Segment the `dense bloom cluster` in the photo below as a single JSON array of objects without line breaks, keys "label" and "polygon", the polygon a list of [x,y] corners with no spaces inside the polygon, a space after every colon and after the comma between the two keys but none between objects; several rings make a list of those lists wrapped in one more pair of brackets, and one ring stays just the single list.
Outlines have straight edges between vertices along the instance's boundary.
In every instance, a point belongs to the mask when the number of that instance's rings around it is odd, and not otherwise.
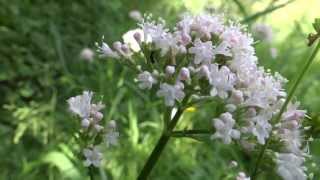
[{"label": "dense bloom cluster", "polygon": [[[290,105],[282,117],[280,122],[271,122],[279,112],[287,95],[282,86],[288,81],[277,73],[272,73],[262,67],[258,66],[257,59],[253,45],[254,41],[251,35],[247,32],[246,28],[235,22],[225,22],[223,16],[203,14],[195,16],[185,15],[172,30],[167,28],[164,20],[152,20],[151,16],[147,16],[139,24],[140,29],[136,29],[131,38],[134,43],[139,45],[138,51],[131,48],[129,42],[115,42],[111,49],[106,43],[102,42],[98,49],[102,56],[113,58],[139,72],[136,77],[140,89],[155,90],[157,96],[163,98],[166,106],[173,107],[178,105],[185,97],[198,98],[210,96],[219,99],[225,111],[213,120],[213,128],[216,132],[212,135],[212,139],[220,139],[227,144],[237,141],[247,150],[253,150],[255,146],[264,145],[268,139],[275,134],[275,140],[279,141],[283,146],[276,161],[279,174],[286,180],[293,179],[287,175],[288,166],[294,157],[300,161],[289,166],[297,170],[295,176],[305,180],[304,168],[300,165],[304,160],[305,154],[302,150],[301,125],[305,112],[297,109],[297,104]],[[270,32],[264,27],[257,26],[257,31],[263,31],[267,41],[271,38]],[[240,174],[238,179],[248,179],[244,174]],[[286,153],[290,158],[284,157]]]},{"label": "dense bloom cluster", "polygon": [[87,166],[94,165],[92,166],[98,167],[101,163],[102,158],[102,154],[99,149],[95,141],[99,137],[105,136],[105,143],[108,147],[112,145],[116,145],[119,134],[116,129],[116,124],[114,120],[109,121],[107,128],[101,127],[101,120],[103,119],[103,115],[100,111],[105,107],[101,102],[96,103],[92,103],[93,93],[89,91],[84,91],[82,95],[77,95],[79,96],[72,97],[67,100],[69,107],[70,111],[81,118],[81,124],[82,130],[79,132],[85,135],[83,136],[89,137],[84,140],[87,145],[88,143],[88,147],[84,147],[83,154],[85,158],[84,165]]}]

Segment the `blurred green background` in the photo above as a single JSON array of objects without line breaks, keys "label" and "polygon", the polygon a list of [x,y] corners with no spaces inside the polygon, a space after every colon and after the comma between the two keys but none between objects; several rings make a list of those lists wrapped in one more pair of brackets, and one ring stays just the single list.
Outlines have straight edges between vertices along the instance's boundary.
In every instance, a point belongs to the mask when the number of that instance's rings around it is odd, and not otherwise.
[{"label": "blurred green background", "polygon": [[[177,20],[180,14],[186,11],[196,13],[207,11],[224,12],[225,16],[240,21],[265,10],[287,2],[280,0],[158,0],[79,0],[75,1],[63,0],[0,0],[0,94],[0,139],[0,179],[60,179],[87,179],[87,173],[75,153],[80,150],[72,136],[77,130],[79,121],[70,115],[67,108],[66,99],[88,89],[94,91],[105,104],[105,122],[114,119],[118,122],[121,135],[119,146],[105,153],[106,160],[98,173],[101,179],[135,179],[138,173],[161,133],[161,127],[159,102],[147,93],[140,91],[135,84],[133,74],[116,63],[96,58],[91,62],[81,59],[79,53],[86,47],[95,50],[94,42],[101,40],[102,34],[109,43],[122,38],[122,34],[131,29],[136,28],[136,22],[129,17],[128,13],[132,10],[138,10],[144,13],[153,13],[155,17],[162,16],[171,25]],[[306,60],[312,49],[306,46],[306,37],[312,30],[311,22],[319,16],[320,0],[296,0],[285,6],[247,21],[248,29],[257,22],[271,25],[274,33],[274,40],[270,43],[257,41],[256,48],[260,63],[273,71],[278,71],[289,79],[288,87]],[[238,170],[247,168],[249,160],[235,147],[212,142],[205,137],[201,142],[188,139],[174,139],[170,141],[150,177],[157,180],[186,179],[198,180],[209,179],[230,179],[230,175],[236,174]],[[309,146],[314,162],[318,164],[313,170],[319,170],[320,158],[320,77],[319,70],[320,66],[318,57],[297,91],[296,95],[310,116],[307,123],[313,126],[309,132],[315,139]],[[184,114],[184,120],[177,128],[192,127],[194,123],[204,126],[210,123],[210,119],[206,119],[206,115],[197,110]],[[228,170],[230,160],[237,160],[241,167],[237,170]],[[271,57],[270,48],[277,48],[277,57]],[[269,175],[265,178],[280,179],[275,175]],[[319,174],[315,174],[315,179],[320,179]]]}]

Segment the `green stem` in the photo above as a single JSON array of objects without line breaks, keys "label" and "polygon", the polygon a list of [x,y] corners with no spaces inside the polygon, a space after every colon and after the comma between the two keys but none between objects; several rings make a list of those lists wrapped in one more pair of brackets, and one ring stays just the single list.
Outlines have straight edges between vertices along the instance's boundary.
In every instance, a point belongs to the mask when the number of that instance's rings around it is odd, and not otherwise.
[{"label": "green stem", "polygon": [[277,6],[271,7],[264,10],[260,12],[254,14],[248,17],[247,17],[240,22],[242,23],[247,23],[251,21],[255,20],[260,17],[262,16],[270,13],[285,6],[294,1],[295,0],[290,0],[286,2]]},{"label": "green stem", "polygon": [[[318,41],[318,43],[316,47],[313,51],[311,55],[308,59],[307,62],[301,71],[297,79],[290,90],[288,95],[285,101],[276,117],[273,122],[274,123],[278,123],[280,120],[282,115],[286,109],[294,94],[296,90],[302,79],[312,63],[318,52],[320,48],[320,41]],[[267,148],[269,142],[271,138],[270,136],[266,141],[259,154],[258,157],[254,170],[251,176],[252,180],[255,180],[257,173],[265,152]]]},{"label": "green stem", "polygon": [[212,134],[213,132],[212,130],[204,129],[191,129],[193,130],[188,130],[174,131],[172,132],[172,136],[175,137],[187,137],[191,135],[205,135]]},{"label": "green stem", "polygon": [[94,176],[93,167],[91,166],[88,167],[88,171],[90,179],[90,180],[94,180]]},{"label": "green stem", "polygon": [[163,132],[157,144],[153,150],[147,161],[144,166],[137,179],[140,180],[146,180],[159,158],[166,145],[170,138],[172,129],[175,127],[179,119],[183,112],[183,109],[178,109],[174,117],[168,125],[167,129],[168,130]]},{"label": "green stem", "polygon": [[241,0],[233,0],[238,7],[240,12],[241,12],[244,17],[248,17],[246,16],[248,15],[245,8],[241,2],[239,1]]}]

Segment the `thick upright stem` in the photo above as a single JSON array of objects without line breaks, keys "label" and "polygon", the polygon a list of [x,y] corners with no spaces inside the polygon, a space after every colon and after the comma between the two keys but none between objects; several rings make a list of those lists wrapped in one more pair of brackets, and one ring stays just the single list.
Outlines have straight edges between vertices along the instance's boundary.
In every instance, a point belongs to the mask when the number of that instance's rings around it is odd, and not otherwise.
[{"label": "thick upright stem", "polygon": [[[275,118],[273,122],[277,124],[280,120],[282,115],[285,111],[295,92],[302,79],[309,68],[311,64],[316,56],[320,48],[320,41],[318,41],[318,42],[310,57],[308,58],[307,62],[299,74],[299,75],[296,80],[289,92],[289,93],[285,101],[280,110],[280,111]],[[265,145],[262,148],[258,156],[258,158],[253,172],[251,176],[252,180],[255,180],[257,176],[259,168],[265,152],[269,143],[271,137],[269,137],[266,141]]]},{"label": "thick upright stem", "polygon": [[88,167],[88,171],[90,179],[90,180],[94,180],[94,176],[93,167],[91,166]]},{"label": "thick upright stem", "polygon": [[178,121],[183,112],[183,109],[178,109],[174,117],[170,122],[167,128],[168,129],[164,131],[159,140],[157,144],[153,150],[147,161],[144,166],[137,179],[140,180],[146,180],[154,167],[160,156],[165,147],[171,136],[171,133]]}]

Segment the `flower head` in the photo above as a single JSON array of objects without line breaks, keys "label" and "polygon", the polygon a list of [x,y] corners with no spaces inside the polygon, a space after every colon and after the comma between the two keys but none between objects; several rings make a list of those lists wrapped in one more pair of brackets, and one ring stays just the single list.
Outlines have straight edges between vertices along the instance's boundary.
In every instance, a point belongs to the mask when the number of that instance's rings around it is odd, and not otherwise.
[{"label": "flower head", "polygon": [[70,111],[75,114],[79,116],[84,119],[89,117],[91,108],[91,101],[93,93],[89,91],[84,91],[82,95],[80,95],[73,97],[70,98],[66,101],[68,102]]},{"label": "flower head", "polygon": [[138,76],[139,88],[144,89],[151,89],[153,84],[157,83],[157,81],[153,76],[152,74],[147,71],[143,71],[145,72],[140,73]]},{"label": "flower head", "polygon": [[231,114],[227,112],[228,113],[223,113],[219,118],[213,119],[213,124],[216,130],[216,133],[213,135],[212,136],[213,139],[217,138],[222,139],[222,141],[226,144],[230,144],[232,139],[239,139],[240,137],[240,131],[233,129],[233,127],[235,124],[235,120],[233,119]]},{"label": "flower head", "polygon": [[157,96],[162,97],[164,97],[165,103],[168,106],[172,106],[175,104],[175,100],[181,101],[184,98],[185,94],[183,91],[183,88],[182,83],[179,82],[174,85],[169,85],[171,84],[164,83],[160,85],[160,90],[157,91]]},{"label": "flower head", "polygon": [[84,165],[87,166],[87,167],[92,165],[96,167],[99,167],[101,163],[102,158],[102,154],[98,149],[97,147],[92,147],[94,148],[86,148],[83,150],[83,154],[85,157],[86,158],[84,162]]}]

